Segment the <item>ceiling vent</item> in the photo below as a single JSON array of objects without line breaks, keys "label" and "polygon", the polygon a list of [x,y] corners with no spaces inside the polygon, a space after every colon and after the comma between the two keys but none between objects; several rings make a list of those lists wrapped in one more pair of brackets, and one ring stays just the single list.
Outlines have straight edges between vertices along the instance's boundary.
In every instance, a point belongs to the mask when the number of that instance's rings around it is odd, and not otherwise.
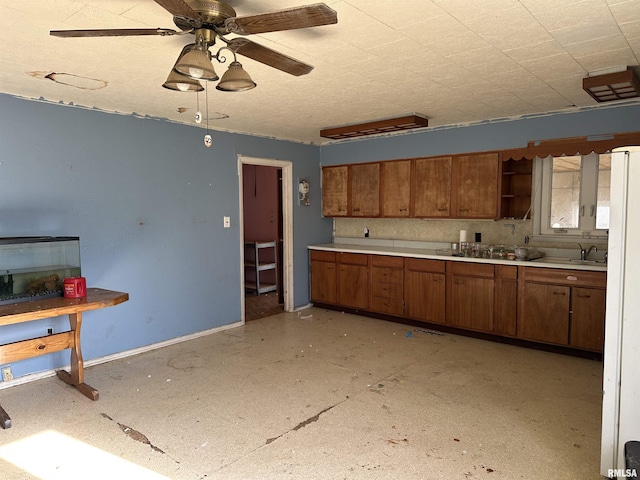
[{"label": "ceiling vent", "polygon": [[640,96],[640,82],[632,69],[628,69],[623,71],[588,77],[583,79],[583,89],[593,98],[598,102],[605,102],[629,99]]},{"label": "ceiling vent", "polygon": [[341,139],[393,132],[428,127],[428,121],[427,117],[417,114],[413,114],[407,116],[352,125],[324,129],[320,131],[320,136],[332,139]]}]

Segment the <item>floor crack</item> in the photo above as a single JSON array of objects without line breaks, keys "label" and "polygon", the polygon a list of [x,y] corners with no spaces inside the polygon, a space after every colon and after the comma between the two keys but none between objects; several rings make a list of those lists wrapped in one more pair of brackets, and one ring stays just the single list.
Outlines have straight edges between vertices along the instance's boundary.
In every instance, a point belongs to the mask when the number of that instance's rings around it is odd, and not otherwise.
[{"label": "floor crack", "polygon": [[299,430],[310,424],[318,421],[320,416],[325,413],[329,411],[342,402],[337,403],[339,404],[335,404],[324,409],[315,415],[301,422],[291,429],[285,432],[278,436],[267,439],[265,445],[267,445],[273,442],[287,434],[291,432]]},{"label": "floor crack", "polygon": [[104,413],[100,413],[103,417],[116,423],[125,434],[134,440],[150,446],[151,449],[160,453],[165,454],[165,452],[161,449],[152,444],[149,439],[145,435],[138,431],[128,426],[115,421],[111,417]]}]

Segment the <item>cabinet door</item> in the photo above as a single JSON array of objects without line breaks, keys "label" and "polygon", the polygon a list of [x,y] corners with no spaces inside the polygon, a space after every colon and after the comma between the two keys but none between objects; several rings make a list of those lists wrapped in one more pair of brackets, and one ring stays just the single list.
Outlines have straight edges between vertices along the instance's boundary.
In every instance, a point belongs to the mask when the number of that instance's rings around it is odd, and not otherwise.
[{"label": "cabinet door", "polygon": [[517,275],[518,267],[514,266],[498,265],[496,267],[497,276],[495,297],[496,301],[496,313],[494,333],[506,336],[516,336],[517,302]]},{"label": "cabinet door", "polygon": [[446,312],[445,308],[446,298],[445,294],[446,288],[445,275],[441,273],[424,272],[407,270],[405,276],[405,295],[406,313],[409,318],[437,324],[444,324]]},{"label": "cabinet door", "polygon": [[348,166],[322,167],[322,214],[326,217],[330,217],[347,216],[348,211],[347,207],[348,203]]},{"label": "cabinet door", "polygon": [[494,279],[469,277],[454,275],[450,276],[447,324],[456,327],[487,332],[494,332],[494,293],[495,283]]},{"label": "cabinet door", "polygon": [[368,309],[368,267],[361,265],[339,264],[338,269],[338,304],[345,306],[360,309]]},{"label": "cabinet door", "polygon": [[518,320],[517,331],[519,338],[563,345],[567,345],[569,341],[569,321],[570,287],[547,284],[541,284],[525,282],[521,291],[521,307]]},{"label": "cabinet door", "polygon": [[380,163],[372,164],[356,164],[350,166],[351,202],[351,216],[358,217],[377,217],[380,213]]},{"label": "cabinet door", "polygon": [[452,188],[452,198],[453,216],[460,218],[498,218],[498,186],[499,160],[497,154],[485,154],[453,157],[452,172],[453,183]]},{"label": "cabinet door", "polygon": [[429,158],[415,159],[414,162],[412,175],[412,216],[417,217],[449,217],[451,214],[450,206],[451,184],[451,157],[442,157],[438,158]]},{"label": "cabinet door", "polygon": [[311,300],[315,302],[333,304],[337,304],[337,285],[336,266],[335,262],[318,261],[312,260],[311,263]]},{"label": "cabinet door", "polygon": [[590,288],[572,287],[572,309],[570,331],[570,345],[573,347],[603,352],[604,343],[605,308],[606,300],[606,295],[605,290]]},{"label": "cabinet door", "polygon": [[409,213],[411,178],[411,160],[404,160],[402,161],[389,161],[381,163],[382,169],[381,176],[382,180],[381,189],[381,212],[383,217],[408,217]]}]

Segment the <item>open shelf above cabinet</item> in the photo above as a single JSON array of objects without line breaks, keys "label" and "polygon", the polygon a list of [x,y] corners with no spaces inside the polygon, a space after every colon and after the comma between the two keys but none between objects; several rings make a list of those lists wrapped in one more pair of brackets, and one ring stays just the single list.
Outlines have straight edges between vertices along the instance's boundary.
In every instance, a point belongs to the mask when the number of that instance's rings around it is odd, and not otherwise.
[{"label": "open shelf above cabinet", "polygon": [[525,215],[529,216],[532,199],[532,183],[533,161],[526,159],[519,160],[507,159],[502,161],[501,198],[501,218],[524,218]]}]

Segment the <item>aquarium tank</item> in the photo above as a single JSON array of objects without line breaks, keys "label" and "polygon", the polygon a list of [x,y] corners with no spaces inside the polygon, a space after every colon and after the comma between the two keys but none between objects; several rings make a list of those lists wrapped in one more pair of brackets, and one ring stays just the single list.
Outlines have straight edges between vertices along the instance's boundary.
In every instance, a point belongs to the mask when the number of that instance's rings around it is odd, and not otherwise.
[{"label": "aquarium tank", "polygon": [[63,282],[65,278],[81,276],[79,237],[60,237],[40,236],[38,237],[0,237],[0,305],[63,296]]}]

